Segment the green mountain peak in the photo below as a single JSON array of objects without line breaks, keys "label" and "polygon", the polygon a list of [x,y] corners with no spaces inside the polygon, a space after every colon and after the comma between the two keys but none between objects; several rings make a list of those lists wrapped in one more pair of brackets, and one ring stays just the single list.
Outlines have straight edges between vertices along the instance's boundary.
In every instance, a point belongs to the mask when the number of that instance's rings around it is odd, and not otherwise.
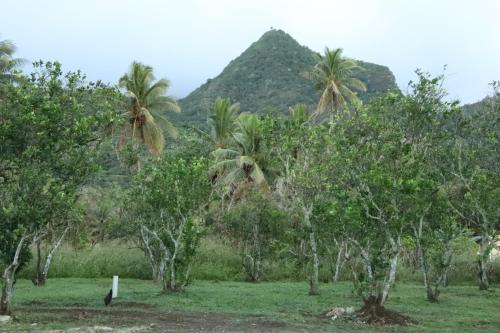
[{"label": "green mountain peak", "polygon": [[[219,96],[241,104],[240,112],[250,112],[262,114],[286,113],[289,107],[299,103],[303,103],[313,108],[319,99],[319,94],[315,91],[313,83],[304,78],[304,73],[310,70],[317,62],[316,53],[306,47],[299,44],[293,37],[281,30],[270,30],[265,33],[239,56],[231,61],[217,77],[209,80],[180,101],[183,113],[170,117],[178,123],[187,123],[193,125],[205,125],[208,114],[212,111],[215,99]],[[359,72],[356,76],[367,84],[367,92],[359,95],[362,99],[366,99],[375,94],[392,89],[397,89],[394,76],[387,67],[359,61],[364,70]]]}]

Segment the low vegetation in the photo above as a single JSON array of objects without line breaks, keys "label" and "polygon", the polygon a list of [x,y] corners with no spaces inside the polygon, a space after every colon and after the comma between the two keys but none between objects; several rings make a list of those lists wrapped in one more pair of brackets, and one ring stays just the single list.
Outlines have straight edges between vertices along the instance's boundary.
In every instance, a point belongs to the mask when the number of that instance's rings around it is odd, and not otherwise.
[{"label": "low vegetation", "polygon": [[[220,97],[206,101],[214,111],[205,118],[209,130],[175,127],[165,116],[166,111],[181,111],[176,101],[165,95],[169,85],[166,79],[155,80],[152,68],[135,61],[116,87],[87,81],[81,72],[62,73],[60,63],[35,62],[35,72],[28,76],[18,71],[13,46],[2,41],[0,76],[0,266],[3,271],[0,315],[16,315],[19,320],[8,327],[23,328],[32,320],[50,328],[87,318],[98,323],[110,320],[114,325],[129,325],[132,319],[164,329],[159,318],[168,310],[170,316],[198,318],[192,325],[236,329],[235,322],[252,323],[265,329],[274,327],[373,331],[373,323],[382,331],[399,331],[392,324],[404,325],[407,331],[437,331],[459,329],[493,331],[500,323],[494,311],[500,300],[491,286],[499,281],[497,239],[500,226],[500,177],[499,150],[500,84],[494,81],[488,102],[471,111],[448,99],[442,85],[444,77],[416,71],[417,80],[409,84],[406,95],[396,89],[368,98],[357,93],[370,92],[370,82],[362,82],[360,63],[344,57],[340,49],[327,50],[310,66],[305,66],[300,77],[319,92],[313,104],[289,98],[289,114],[277,116],[245,112],[245,100]],[[117,274],[124,278],[121,295],[111,309],[100,313],[96,310],[109,290],[102,278]],[[276,40],[290,44],[290,37],[274,31],[265,35],[260,43]],[[60,322],[50,324],[46,317],[56,311],[64,314]],[[206,323],[200,322],[201,313],[209,313]],[[250,84],[246,89],[261,91]]]},{"label": "low vegetation", "polygon": [[[320,332],[434,332],[497,332],[500,322],[497,311],[500,304],[500,297],[494,293],[485,294],[471,286],[450,286],[439,304],[429,304],[422,296],[424,291],[422,285],[408,284],[398,284],[391,296],[391,308],[401,313],[410,315],[417,323],[402,327],[398,325],[374,326],[348,318],[333,320],[324,316],[326,312],[335,307],[357,306],[358,302],[349,282],[321,285],[322,294],[314,297],[308,296],[302,282],[279,282],[255,284],[240,282],[195,281],[185,293],[167,294],[159,293],[156,285],[149,281],[121,279],[119,297],[114,299],[111,307],[103,309],[102,299],[109,288],[109,279],[53,279],[45,288],[36,288],[27,280],[19,280],[14,300],[16,304],[18,321],[9,325],[12,330],[57,329],[80,326],[146,327],[148,332],[206,330],[258,332],[266,331],[293,332],[315,331]],[[58,319],[54,320],[55,312]]]}]

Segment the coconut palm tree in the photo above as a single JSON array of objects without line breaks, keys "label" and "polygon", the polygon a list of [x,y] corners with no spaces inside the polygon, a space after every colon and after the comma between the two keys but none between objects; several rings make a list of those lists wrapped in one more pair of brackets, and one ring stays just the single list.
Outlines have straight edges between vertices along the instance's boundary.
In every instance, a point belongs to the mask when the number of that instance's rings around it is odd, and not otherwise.
[{"label": "coconut palm tree", "polygon": [[15,45],[11,42],[7,40],[2,40],[4,41],[0,41],[0,82],[11,79],[12,77],[11,71],[16,67],[22,64],[25,60],[13,58],[13,54],[15,53],[16,49]]},{"label": "coconut palm tree", "polygon": [[173,98],[165,95],[170,85],[169,81],[165,79],[161,79],[155,82],[152,67],[134,61],[131,66],[130,71],[120,78],[119,85],[127,90],[130,100],[128,112],[128,119],[131,126],[127,126],[122,134],[121,143],[123,144],[126,136],[130,136],[133,142],[137,137],[142,141],[153,155],[158,155],[164,149],[165,141],[163,131],[170,136],[175,138],[179,135],[174,125],[161,113],[168,110],[176,112],[180,112],[180,108]]},{"label": "coconut palm tree", "polygon": [[353,77],[355,70],[361,69],[354,60],[342,57],[342,49],[339,48],[331,50],[326,47],[323,55],[318,55],[318,62],[311,72],[306,73],[306,78],[314,81],[317,89],[322,93],[315,114],[318,115],[329,112],[331,116],[344,108],[348,102],[354,102],[359,100],[356,94],[352,89],[362,91],[366,91],[366,85],[361,81]]},{"label": "coconut palm tree", "polygon": [[290,115],[289,116],[289,121],[294,124],[299,126],[308,123],[311,117],[311,115],[306,105],[301,103],[299,103],[289,108]]},{"label": "coconut palm tree", "polygon": [[224,99],[217,97],[215,104],[214,113],[208,117],[208,123],[211,129],[211,138],[217,148],[227,148],[233,139],[233,135],[237,132],[238,128],[237,119],[237,113],[240,107],[239,103],[231,104],[229,99]]},{"label": "coconut palm tree", "polygon": [[235,148],[220,148],[214,151],[215,163],[210,170],[212,178],[223,183],[226,188],[226,194],[231,195],[238,192],[239,188],[247,184],[251,183],[252,185],[267,186],[267,178],[272,172],[269,166],[268,156],[263,151],[261,146],[262,136],[262,130],[260,122],[256,115],[244,113],[238,117],[238,132],[233,134]]}]

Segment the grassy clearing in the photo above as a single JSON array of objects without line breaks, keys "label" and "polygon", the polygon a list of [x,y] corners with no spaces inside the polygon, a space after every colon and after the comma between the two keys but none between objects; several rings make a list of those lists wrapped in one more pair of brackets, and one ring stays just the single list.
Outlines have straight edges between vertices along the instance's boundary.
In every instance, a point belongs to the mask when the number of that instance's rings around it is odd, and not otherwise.
[{"label": "grassy clearing", "polygon": [[135,326],[172,321],[179,322],[187,321],[188,327],[193,320],[208,327],[242,328],[255,326],[264,329],[280,327],[289,330],[297,328],[316,331],[360,332],[500,332],[500,291],[479,292],[474,286],[453,286],[443,291],[442,300],[439,304],[430,304],[425,301],[423,287],[409,284],[397,284],[389,301],[388,308],[407,314],[417,320],[419,324],[407,327],[373,326],[346,321],[331,322],[320,319],[320,314],[335,306],[359,306],[360,302],[352,293],[350,283],[344,282],[335,285],[327,284],[321,285],[321,296],[308,296],[306,283],[295,282],[272,282],[260,283],[195,281],[186,292],[174,294],[160,294],[159,287],[147,280],[121,279],[119,298],[114,300],[111,308],[105,308],[102,299],[110,287],[111,279],[50,279],[45,287],[34,287],[28,280],[19,280],[13,299],[17,321],[3,328],[14,330],[33,329],[32,323],[37,322],[37,329],[110,324],[122,326]]},{"label": "grassy clearing", "polygon": [[[67,245],[63,246],[54,257],[49,276],[59,278],[77,277],[82,278],[101,278],[116,275],[123,277],[137,279],[151,279],[150,267],[141,250],[119,241],[112,241],[87,248],[76,250]],[[242,270],[241,259],[237,250],[228,241],[212,237],[207,237],[202,241],[193,264],[192,277],[197,280],[236,281],[245,281],[246,277]],[[450,272],[450,283],[455,284],[476,284],[476,269],[475,254],[477,250],[473,245],[467,244],[461,249],[455,259]],[[263,281],[305,281],[305,273],[294,264],[293,258],[276,258],[264,261]],[[414,251],[408,250],[402,257],[397,276],[399,281],[420,283],[421,275],[413,257]],[[492,283],[500,284],[500,260],[496,260],[492,265],[490,277]],[[19,277],[29,279],[34,275],[35,264],[33,259],[21,272]],[[320,274],[321,281],[326,282],[330,280],[331,274],[327,263],[323,259]],[[346,271],[341,278],[348,279]]]}]

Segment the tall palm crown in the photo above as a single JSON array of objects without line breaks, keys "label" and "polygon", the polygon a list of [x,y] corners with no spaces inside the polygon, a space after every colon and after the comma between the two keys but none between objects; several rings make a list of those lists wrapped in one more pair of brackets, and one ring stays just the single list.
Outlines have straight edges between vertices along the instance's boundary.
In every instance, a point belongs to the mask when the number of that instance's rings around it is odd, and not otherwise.
[{"label": "tall palm crown", "polygon": [[0,41],[0,81],[11,78],[10,71],[19,65],[23,63],[22,59],[13,58],[13,54],[16,52],[16,48],[14,44],[8,40]]},{"label": "tall palm crown", "polygon": [[165,79],[156,80],[154,76],[152,67],[134,61],[131,66],[130,71],[120,78],[119,85],[127,90],[130,100],[128,115],[130,126],[127,131],[122,134],[122,140],[126,134],[130,134],[133,141],[137,136],[142,140],[152,154],[157,155],[164,149],[165,141],[163,134],[163,130],[172,137],[176,137],[178,133],[174,125],[161,113],[168,110],[176,112],[180,112],[180,108],[173,98],[165,95],[170,85],[169,81]]},{"label": "tall palm crown", "polygon": [[318,55],[318,62],[311,72],[306,73],[307,78],[314,81],[318,90],[321,91],[321,95],[316,112],[317,115],[327,112],[335,113],[343,109],[347,102],[353,102],[359,100],[356,94],[352,89],[362,91],[366,91],[366,87],[363,82],[353,77],[354,71],[361,69],[354,60],[342,57],[342,49],[339,48],[331,50],[327,46],[323,55]]},{"label": "tall palm crown", "polygon": [[208,123],[211,129],[211,136],[212,140],[215,144],[216,148],[227,148],[233,139],[233,135],[237,132],[238,128],[237,119],[237,113],[239,109],[240,103],[230,104],[230,99],[223,99],[219,97],[215,103],[214,113],[208,117]]},{"label": "tall palm crown", "polygon": [[211,170],[213,177],[223,182],[226,187],[229,194],[235,193],[241,185],[249,183],[259,185],[263,185],[267,184],[266,176],[269,172],[267,156],[262,150],[261,144],[262,138],[262,128],[259,120],[256,115],[242,113],[238,118],[238,131],[233,135],[234,141],[234,148],[219,148],[213,152],[216,161]]},{"label": "tall palm crown", "polygon": [[310,120],[311,116],[307,107],[305,104],[299,103],[289,108],[289,119],[293,124],[300,125],[307,123]]}]

